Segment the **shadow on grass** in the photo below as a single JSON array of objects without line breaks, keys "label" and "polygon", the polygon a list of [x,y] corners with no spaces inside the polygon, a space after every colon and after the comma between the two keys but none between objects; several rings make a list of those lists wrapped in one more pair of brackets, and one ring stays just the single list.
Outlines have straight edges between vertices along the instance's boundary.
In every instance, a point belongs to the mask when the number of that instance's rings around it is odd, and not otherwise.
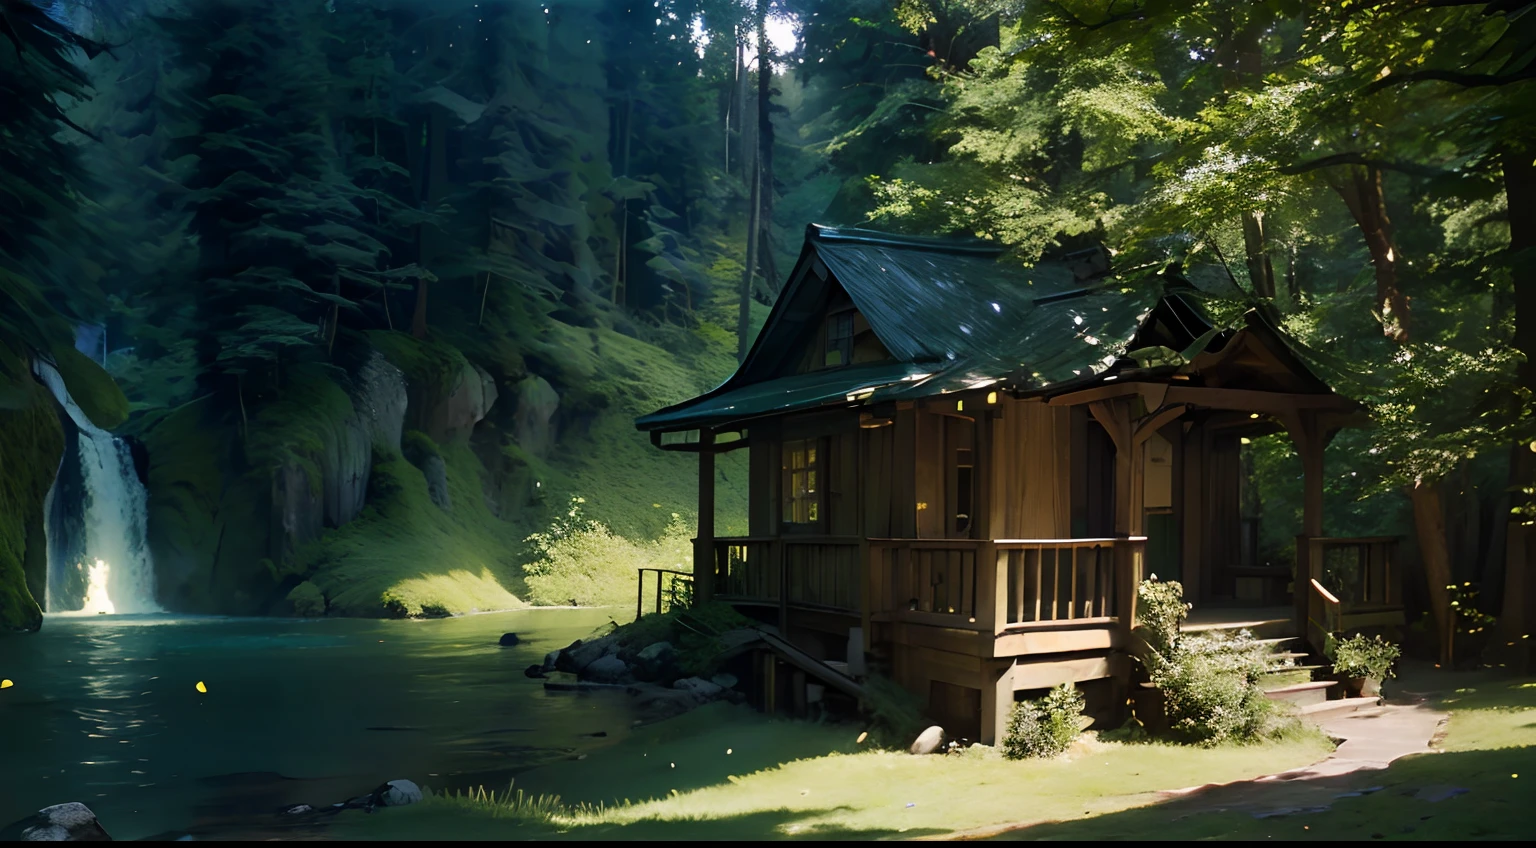
[{"label": "shadow on grass", "polygon": [[649,818],[623,823],[599,822],[563,825],[541,820],[479,815],[467,816],[451,806],[430,804],[419,807],[383,811],[370,816],[357,813],[336,821],[326,835],[333,839],[389,840],[503,840],[526,839],[603,840],[725,841],[788,839],[857,840],[918,837],[945,833],[937,829],[853,828],[816,821],[839,809],[793,811],[781,809],[714,817],[672,818]]},{"label": "shadow on grass", "polygon": [[1520,774],[1533,764],[1528,747],[1498,750],[1416,755],[1399,760],[1383,771],[1366,771],[1343,778],[1295,782],[1306,786],[1272,784],[1255,793],[1253,783],[1214,788],[1187,798],[1078,821],[1045,823],[998,835],[1003,840],[1233,839],[1353,840],[1372,839],[1454,840],[1524,838],[1536,832],[1536,774]]}]

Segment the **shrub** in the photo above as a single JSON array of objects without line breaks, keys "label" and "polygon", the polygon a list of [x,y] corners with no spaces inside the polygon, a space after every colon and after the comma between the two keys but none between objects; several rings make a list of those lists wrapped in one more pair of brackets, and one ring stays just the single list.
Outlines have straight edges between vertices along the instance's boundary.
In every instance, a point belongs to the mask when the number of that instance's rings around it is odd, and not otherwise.
[{"label": "shrub", "polygon": [[[640,567],[662,568],[692,573],[691,531],[676,513],[660,538],[652,542],[637,543],[613,533],[608,527],[584,516],[585,499],[573,496],[565,513],[557,516],[546,531],[533,534],[526,539],[535,558],[523,566],[531,602],[544,605],[613,606],[631,603],[635,597]],[[673,603],[689,600],[680,587],[671,594]]]},{"label": "shrub", "polygon": [[1153,575],[1138,586],[1137,610],[1138,630],[1150,648],[1163,658],[1170,656],[1178,639],[1180,626],[1191,607],[1183,600],[1182,585],[1176,581],[1159,582]]},{"label": "shrub", "polygon": [[292,605],[296,615],[308,618],[325,616],[327,607],[326,600],[321,590],[313,582],[305,581],[300,583],[291,590],[287,597]]},{"label": "shrub", "polygon": [[1245,631],[1232,635],[1218,632],[1209,635],[1182,637],[1176,642],[1171,658],[1152,669],[1152,682],[1163,690],[1170,732],[1186,741],[1209,745],[1230,741],[1253,741],[1265,735],[1270,728],[1273,706],[1257,682],[1266,669],[1267,648]]},{"label": "shrub", "polygon": [[1378,636],[1368,638],[1362,633],[1340,641],[1330,641],[1327,653],[1334,666],[1335,672],[1343,676],[1385,680],[1394,676],[1392,666],[1402,653],[1399,646]]},{"label": "shrub", "polygon": [[876,674],[870,674],[864,682],[861,707],[871,720],[871,732],[874,746],[889,748],[903,748],[909,745],[924,728],[926,723],[922,716],[920,703],[916,696],[890,679]]},{"label": "shrub", "polygon": [[1007,759],[1044,758],[1057,756],[1064,752],[1080,733],[1080,717],[1085,704],[1084,696],[1070,684],[1064,684],[1053,689],[1042,699],[1015,703],[1010,714],[1003,742],[1003,754]]}]

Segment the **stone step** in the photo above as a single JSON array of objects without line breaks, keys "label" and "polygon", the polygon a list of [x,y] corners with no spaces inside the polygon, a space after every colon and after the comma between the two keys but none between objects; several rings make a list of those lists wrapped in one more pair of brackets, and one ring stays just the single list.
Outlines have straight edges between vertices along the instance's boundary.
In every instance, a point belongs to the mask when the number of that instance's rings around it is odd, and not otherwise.
[{"label": "stone step", "polygon": [[1289,651],[1272,651],[1269,658],[1279,661],[1291,662],[1297,660],[1302,660],[1307,658],[1311,655],[1303,652]]},{"label": "stone step", "polygon": [[1216,631],[1226,631],[1234,633],[1245,629],[1257,639],[1264,641],[1295,638],[1295,624],[1291,618],[1262,618],[1256,617],[1252,619],[1243,619],[1228,621],[1193,623],[1186,622],[1180,627],[1182,633],[1195,634]]},{"label": "stone step", "polygon": [[1318,704],[1327,701],[1327,690],[1337,684],[1333,681],[1312,681],[1308,682],[1293,684],[1265,690],[1266,697],[1276,701],[1283,701],[1294,704],[1299,707],[1305,707]]},{"label": "stone step", "polygon": [[1357,713],[1367,713],[1380,705],[1381,697],[1357,697],[1328,700],[1317,703],[1301,706],[1297,713],[1310,720],[1317,721]]},{"label": "stone step", "polygon": [[1260,686],[1267,690],[1303,683],[1314,682],[1314,672],[1324,667],[1315,665],[1285,665],[1271,668],[1260,677]]}]

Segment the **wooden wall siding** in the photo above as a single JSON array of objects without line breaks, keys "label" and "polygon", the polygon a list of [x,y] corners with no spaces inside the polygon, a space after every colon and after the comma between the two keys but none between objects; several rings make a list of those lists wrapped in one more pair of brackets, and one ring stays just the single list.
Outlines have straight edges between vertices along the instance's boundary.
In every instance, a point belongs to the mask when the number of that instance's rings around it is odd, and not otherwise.
[{"label": "wooden wall siding", "polygon": [[1206,563],[1209,570],[1208,584],[1211,597],[1232,597],[1235,587],[1228,569],[1241,564],[1240,518],[1241,470],[1238,438],[1234,436],[1210,437],[1205,470],[1206,492],[1205,526],[1206,544]]},{"label": "wooden wall siding", "polygon": [[1043,544],[1006,551],[1006,625],[1109,617],[1116,613],[1114,569],[1115,565],[1114,542],[1083,543]]},{"label": "wooden wall siding", "polygon": [[1209,596],[1209,570],[1205,563],[1204,510],[1205,497],[1204,446],[1206,431],[1203,426],[1195,425],[1184,433],[1180,481],[1182,496],[1180,502],[1183,525],[1182,542],[1182,580],[1188,601],[1200,601]]},{"label": "wooden wall siding", "polygon": [[1070,413],[1067,407],[1051,407],[1039,401],[1006,399],[993,453],[995,479],[992,495],[1000,501],[1003,526],[992,530],[994,538],[1068,538],[1071,531],[1070,440]]},{"label": "wooden wall siding", "polygon": [[913,461],[916,533],[916,538],[945,538],[944,468],[943,456],[944,438],[944,418],[940,415],[920,409],[915,411],[915,449]]},{"label": "wooden wall siding", "polygon": [[1089,467],[1087,454],[1088,442],[1087,428],[1090,416],[1084,406],[1069,407],[1069,445],[1070,511],[1069,532],[1072,537],[1079,538],[1103,535],[1102,531],[1089,530],[1088,504],[1089,500]]},{"label": "wooden wall siding", "polygon": [[917,410],[909,404],[904,408],[898,407],[893,424],[893,467],[891,495],[892,506],[890,531],[893,538],[917,538],[915,459],[917,455]]},{"label": "wooden wall siding", "polygon": [[[942,464],[945,486],[943,504],[943,515],[945,523],[945,538],[975,538],[978,519],[977,422],[973,419],[946,414],[943,418],[943,447]],[[960,458],[963,453],[969,456],[969,481],[962,480]],[[961,517],[960,508],[969,500],[965,519]]]},{"label": "wooden wall siding", "polygon": [[779,475],[778,469],[772,464],[773,442],[766,434],[760,437],[755,432],[749,447],[748,536],[764,536],[773,535],[778,531],[773,519],[774,510],[770,507],[775,499],[773,489],[769,484],[769,480],[775,480]]},{"label": "wooden wall siding", "polygon": [[861,609],[862,574],[860,567],[860,546],[857,541],[820,543],[785,541],[784,549],[788,603],[853,611]]},{"label": "wooden wall siding", "polygon": [[824,525],[828,534],[840,536],[857,536],[860,528],[859,430],[844,430],[824,439],[826,454],[822,463],[825,475],[823,484],[826,488]]},{"label": "wooden wall siding", "polygon": [[861,431],[864,453],[862,491],[864,517],[863,535],[876,538],[885,538],[892,536],[892,519],[894,478],[897,468],[894,458],[894,427],[886,426]]}]

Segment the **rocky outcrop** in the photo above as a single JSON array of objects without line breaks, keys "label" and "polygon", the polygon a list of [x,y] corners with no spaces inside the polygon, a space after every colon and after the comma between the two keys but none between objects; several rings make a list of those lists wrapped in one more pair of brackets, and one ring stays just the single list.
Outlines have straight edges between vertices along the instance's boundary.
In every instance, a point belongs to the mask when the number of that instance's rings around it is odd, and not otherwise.
[{"label": "rocky outcrop", "polygon": [[446,463],[440,455],[431,455],[425,459],[421,468],[427,484],[428,495],[434,504],[441,509],[449,512],[452,508],[452,502],[448,486],[447,471]]},{"label": "rocky outcrop", "polygon": [[338,527],[352,520],[363,509],[371,466],[372,449],[377,444],[395,452],[400,449],[408,400],[404,374],[374,351],[351,381],[352,412],[336,427],[334,439],[327,440],[321,460],[324,518],[327,526]]},{"label": "rocky outcrop", "polygon": [[375,445],[393,451],[399,451],[407,406],[407,392],[403,373],[375,351],[348,382],[346,414],[334,420],[320,422],[318,456],[291,455],[273,469],[271,500],[271,559],[278,564],[289,560],[300,545],[319,537],[324,527],[339,527],[356,518],[364,507]]},{"label": "rocky outcrop", "polygon": [[560,396],[549,382],[542,377],[531,375],[518,383],[514,389],[513,435],[519,446],[529,454],[540,457],[545,456],[556,440],[554,421],[560,403]]},{"label": "rocky outcrop", "polygon": [[30,363],[11,355],[4,344],[0,342],[0,454],[4,478],[0,483],[0,630],[36,631],[40,626],[47,575],[46,540],[44,530],[44,502],[64,451],[64,436],[50,394],[31,377]]}]

